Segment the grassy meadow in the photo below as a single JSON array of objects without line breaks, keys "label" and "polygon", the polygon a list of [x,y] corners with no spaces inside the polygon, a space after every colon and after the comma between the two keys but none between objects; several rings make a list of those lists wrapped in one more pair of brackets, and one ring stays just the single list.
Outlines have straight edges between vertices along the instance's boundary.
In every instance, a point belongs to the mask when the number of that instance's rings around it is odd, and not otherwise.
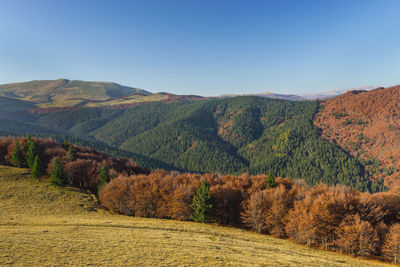
[{"label": "grassy meadow", "polygon": [[168,220],[137,218],[112,214],[102,209],[96,202],[95,196],[72,188],[57,188],[50,186],[47,180],[40,182],[29,180],[29,170],[0,166],[0,266],[46,266],[61,265],[81,266],[85,265],[124,266],[138,265],[143,266],[197,265],[216,266],[228,265],[233,266],[391,266],[377,261],[365,260],[335,253],[310,248],[284,240],[239,229],[206,224]]}]

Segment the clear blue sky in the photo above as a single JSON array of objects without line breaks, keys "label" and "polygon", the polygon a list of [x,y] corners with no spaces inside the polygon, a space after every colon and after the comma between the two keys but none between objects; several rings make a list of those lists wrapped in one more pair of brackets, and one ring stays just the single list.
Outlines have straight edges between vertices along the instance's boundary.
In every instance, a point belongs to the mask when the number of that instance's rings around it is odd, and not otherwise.
[{"label": "clear blue sky", "polygon": [[252,93],[268,91],[279,93],[305,93],[369,85],[388,85],[400,84],[400,1],[396,0],[331,0],[304,1],[300,0],[245,0],[241,1],[207,0],[158,1],[146,0],[139,1],[49,0],[0,0],[0,83],[45,79],[64,78],[86,80],[113,81],[125,85],[143,88],[153,92],[164,91],[182,94],[214,95],[230,93]]}]

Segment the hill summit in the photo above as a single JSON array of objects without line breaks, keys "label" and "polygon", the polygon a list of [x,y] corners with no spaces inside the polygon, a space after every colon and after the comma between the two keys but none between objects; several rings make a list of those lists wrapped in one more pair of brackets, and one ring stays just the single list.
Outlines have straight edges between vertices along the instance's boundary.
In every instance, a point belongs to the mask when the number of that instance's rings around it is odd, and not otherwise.
[{"label": "hill summit", "polygon": [[79,106],[87,104],[89,102],[102,102],[127,97],[131,95],[137,95],[144,96],[151,95],[151,93],[142,89],[123,86],[119,84],[111,82],[97,82],[62,79],[58,79],[56,80],[36,80],[27,82],[13,83],[0,85],[0,96],[22,100],[36,104],[41,107],[52,107],[75,106]]}]

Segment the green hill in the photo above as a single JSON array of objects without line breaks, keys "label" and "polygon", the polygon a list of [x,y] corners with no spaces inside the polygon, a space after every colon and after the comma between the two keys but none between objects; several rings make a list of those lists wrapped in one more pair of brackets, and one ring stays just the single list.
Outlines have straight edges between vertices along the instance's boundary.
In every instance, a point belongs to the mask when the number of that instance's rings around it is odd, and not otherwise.
[{"label": "green hill", "polygon": [[337,146],[321,138],[318,130],[313,123],[313,119],[319,107],[319,103],[311,101],[289,101],[250,96],[221,99],[206,99],[194,101],[180,101],[168,104],[164,103],[150,103],[126,109],[118,109],[86,108],[40,115],[37,122],[40,126],[67,132],[79,136],[91,137],[119,149],[136,153],[172,166],[176,169],[193,172],[212,172],[237,174],[247,172],[253,174],[272,172],[279,177],[302,178],[312,185],[322,182],[328,184],[345,184],[361,190],[368,190],[369,182],[364,171],[364,166]]},{"label": "green hill", "polygon": [[40,80],[27,82],[6,84],[0,85],[0,96],[27,101],[36,104],[41,107],[65,107],[69,106],[94,105],[97,103],[105,102],[132,95],[139,95],[135,97],[142,97],[152,94],[144,90],[120,85],[116,83],[106,82],[92,82],[73,80],[59,79],[57,80]]},{"label": "green hill", "polygon": [[0,238],[0,266],[45,266],[49,265],[72,266],[94,265],[105,266],[163,266],[167,265],[182,266],[194,265],[221,266],[241,265],[246,266],[392,266],[378,261],[370,261],[330,252],[313,249],[284,240],[235,228],[205,224],[114,215],[102,209],[96,202],[94,196],[71,187],[57,188],[50,186],[46,178],[42,182],[30,181],[27,170],[0,166]]}]

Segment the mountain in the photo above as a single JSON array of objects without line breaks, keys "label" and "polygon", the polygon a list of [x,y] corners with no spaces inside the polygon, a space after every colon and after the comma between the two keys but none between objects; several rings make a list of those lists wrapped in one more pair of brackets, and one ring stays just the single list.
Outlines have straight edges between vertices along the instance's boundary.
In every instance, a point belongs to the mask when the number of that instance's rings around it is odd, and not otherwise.
[{"label": "mountain", "polygon": [[[361,190],[383,190],[383,177],[388,181],[394,181],[400,166],[397,165],[396,142],[397,135],[389,134],[388,129],[397,129],[397,123],[382,123],[386,118],[374,117],[383,114],[394,118],[398,111],[396,89],[384,89],[368,91],[355,91],[324,101],[305,101],[293,95],[289,97],[297,101],[274,99],[285,95],[265,93],[254,96],[204,98],[196,96],[181,96],[165,93],[152,94],[138,89],[124,87],[117,93],[111,93],[106,89],[119,85],[108,83],[57,80],[53,81],[38,81],[0,86],[0,130],[12,133],[13,135],[30,133],[39,136],[48,136],[77,141],[81,144],[87,142],[99,150],[130,157],[145,167],[204,173],[209,172],[239,174],[247,172],[251,174],[272,173],[279,176],[293,178],[302,178],[312,185],[322,182],[329,184],[343,183]],[[376,141],[372,155],[365,156],[368,151],[363,136]],[[383,90],[388,92],[386,98],[392,97],[394,102],[381,102],[382,97],[374,94]],[[88,97],[73,104],[75,91]],[[384,133],[381,137],[367,133],[368,126],[377,134],[378,130]],[[379,144],[386,143],[389,148],[379,152]],[[51,95],[47,100],[38,100],[38,95]],[[366,96],[363,103],[352,98]],[[371,114],[361,107],[366,106],[375,113]],[[380,106],[384,107],[385,113],[380,112]],[[370,176],[374,180],[371,188]],[[59,84],[58,90],[54,85]]]},{"label": "mountain", "polygon": [[313,118],[318,110],[319,102],[305,101],[290,101],[252,96],[242,96],[222,99],[215,98],[195,100],[181,100],[170,103],[152,102],[124,109],[85,108],[37,115],[37,120],[34,125],[68,133],[73,135],[96,140],[123,151],[128,151],[162,163],[180,171],[201,172],[212,172],[238,174],[246,172],[256,174],[272,172],[279,176],[304,179],[312,185],[322,182],[329,184],[343,183],[362,190],[368,189],[369,183],[361,163],[347,154],[337,146],[321,138],[317,128],[313,123]]},{"label": "mountain", "polygon": [[[361,87],[352,88],[344,89],[337,89],[324,92],[305,94],[298,94],[300,95],[292,94],[281,94],[269,92],[250,94],[244,94],[244,96],[255,96],[266,97],[276,99],[290,100],[294,101],[309,100],[321,100],[341,95],[349,91],[360,90],[366,90],[366,91],[378,88],[378,86],[365,86]],[[220,98],[222,98],[239,96],[241,95],[233,94],[227,94],[218,96]]]},{"label": "mountain", "polygon": [[250,96],[255,96],[266,97],[276,99],[293,100],[293,101],[300,100],[306,100],[304,97],[292,94],[286,95],[288,94],[279,94],[268,92],[263,92],[265,93],[255,94],[250,94]]},{"label": "mountain", "polygon": [[338,96],[350,91],[358,91],[363,90],[367,91],[378,88],[378,86],[364,86],[360,87],[350,88],[344,89],[337,89],[324,92],[316,93],[305,94],[299,95],[305,99],[312,100],[321,99],[321,100],[333,97]]},{"label": "mountain", "polygon": [[35,104],[40,107],[55,107],[78,106],[87,105],[105,102],[123,98],[126,101],[129,96],[138,96],[142,97],[150,95],[152,94],[144,90],[120,85],[116,83],[106,82],[91,82],[75,80],[59,79],[57,80],[39,80],[26,82],[6,84],[0,85],[0,96],[16,99],[29,102]]},{"label": "mountain", "polygon": [[369,91],[354,91],[348,92],[340,96],[322,102],[323,107],[316,116],[315,123],[322,131],[322,137],[338,145],[355,157],[358,157],[364,160],[368,171],[375,179],[384,178],[387,184],[395,182],[400,178],[400,85],[388,88],[379,88]]},{"label": "mountain", "polygon": [[236,94],[228,94],[220,95],[216,98],[226,98],[240,96],[252,96],[265,97],[275,99],[290,100],[294,101],[301,100],[306,100],[305,98],[300,96],[291,94],[289,95],[283,94],[279,94],[268,92],[263,92],[265,93],[247,94],[240,95]]}]

